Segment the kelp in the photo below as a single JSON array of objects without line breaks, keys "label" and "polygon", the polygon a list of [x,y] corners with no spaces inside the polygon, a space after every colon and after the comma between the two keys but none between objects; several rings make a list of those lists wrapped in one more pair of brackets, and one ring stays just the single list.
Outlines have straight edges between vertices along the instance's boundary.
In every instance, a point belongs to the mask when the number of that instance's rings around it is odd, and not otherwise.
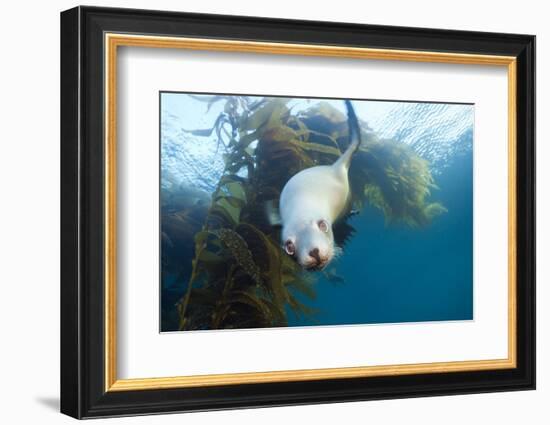
[{"label": "kelp", "polygon": [[354,168],[350,175],[350,182],[355,201],[361,204],[367,202],[381,210],[387,221],[392,223],[401,221],[413,227],[428,225],[434,217],[446,211],[442,205],[428,200],[432,190],[437,188],[429,169],[429,163],[420,157],[407,145],[391,139],[379,139],[372,133],[367,133],[365,146],[360,149],[355,160],[363,166]]},{"label": "kelp", "polygon": [[[286,326],[289,312],[313,320],[315,311],[303,301],[315,299],[315,275],[302,270],[280,247],[280,229],[269,224],[265,212],[265,203],[277,201],[286,182],[296,173],[311,166],[333,163],[348,146],[348,128],[346,116],[327,102],[321,102],[305,110],[294,112],[289,98],[267,98],[257,101],[241,96],[215,96],[204,99],[210,105],[225,101],[222,111],[211,129],[185,130],[199,136],[216,135],[218,147],[223,149],[225,168],[199,230],[189,225],[194,217],[191,210],[162,213],[163,249],[169,249],[174,224],[189,238],[189,232],[196,229],[193,241],[193,259],[190,270],[182,274],[188,277],[185,293],[177,304],[180,330]],[[436,187],[429,169],[429,164],[406,145],[397,141],[378,138],[365,122],[360,122],[364,142],[353,159],[350,171],[352,199],[348,213],[334,228],[335,240],[342,247],[356,231],[348,221],[352,207],[355,212],[369,204],[381,210],[388,223],[403,222],[412,226],[426,225],[437,215],[445,210],[440,204],[429,201],[430,191]],[[332,268],[324,273],[329,281],[340,285],[344,280]]]}]

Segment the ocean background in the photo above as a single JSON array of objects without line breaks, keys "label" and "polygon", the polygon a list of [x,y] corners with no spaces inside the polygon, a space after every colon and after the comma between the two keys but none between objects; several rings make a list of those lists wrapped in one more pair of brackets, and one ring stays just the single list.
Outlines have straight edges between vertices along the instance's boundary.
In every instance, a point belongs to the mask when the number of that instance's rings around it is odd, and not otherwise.
[{"label": "ocean background", "polygon": [[[430,200],[442,203],[448,211],[436,217],[430,225],[420,228],[411,228],[403,224],[386,224],[381,210],[367,206],[349,222],[358,230],[354,237],[346,244],[343,255],[330,263],[327,270],[340,278],[329,280],[319,272],[315,284],[316,300],[302,300],[317,310],[313,317],[297,317],[288,310],[289,326],[393,323],[431,321],[473,320],[473,139],[474,105],[363,100],[352,102],[357,114],[380,138],[392,138],[409,145],[422,157],[428,160],[438,189],[432,191]],[[224,162],[214,134],[208,137],[195,136],[184,130],[211,128],[223,105],[215,104],[207,111],[207,104],[183,93],[161,93],[161,190],[163,195],[176,185],[192,188],[197,199],[207,202],[223,172]],[[177,330],[173,306],[185,292],[185,287],[174,285],[175,279],[165,278],[161,284],[162,330]],[[296,110],[310,107],[320,100],[295,99],[290,102]],[[345,112],[342,100],[329,100],[332,105]]]}]

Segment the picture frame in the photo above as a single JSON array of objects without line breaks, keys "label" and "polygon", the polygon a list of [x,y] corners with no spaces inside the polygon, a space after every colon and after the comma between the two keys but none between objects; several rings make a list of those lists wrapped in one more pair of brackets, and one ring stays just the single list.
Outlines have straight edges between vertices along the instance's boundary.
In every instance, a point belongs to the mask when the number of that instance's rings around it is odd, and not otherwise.
[{"label": "picture frame", "polygon": [[[76,418],[84,418],[364,400],[535,389],[535,37],[528,35],[443,30],[154,11],[87,7],[83,6],[61,12],[61,412]],[[118,85],[117,54],[121,47],[236,53],[390,61],[405,65],[409,63],[481,65],[501,67],[507,71],[508,151],[507,210],[497,212],[508,222],[507,271],[507,358],[384,365],[281,370],[122,379],[117,375],[117,342],[121,330],[117,326],[117,223],[117,203],[121,188],[117,184],[117,120],[121,115],[116,95]]]}]

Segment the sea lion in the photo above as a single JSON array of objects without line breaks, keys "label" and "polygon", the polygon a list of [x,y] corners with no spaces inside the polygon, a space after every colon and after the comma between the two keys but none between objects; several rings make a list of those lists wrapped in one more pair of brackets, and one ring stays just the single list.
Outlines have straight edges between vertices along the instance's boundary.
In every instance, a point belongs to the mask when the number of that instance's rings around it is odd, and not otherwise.
[{"label": "sea lion", "polygon": [[350,140],[348,148],[332,165],[315,166],[301,171],[292,177],[285,185],[280,196],[279,205],[280,224],[282,225],[282,247],[288,255],[294,257],[303,268],[310,270],[319,270],[324,268],[334,257],[336,250],[332,226],[340,218],[346,210],[350,199],[350,190],[348,178],[348,172],[353,154],[359,149],[361,138],[357,117],[350,101],[345,101],[347,111]]}]

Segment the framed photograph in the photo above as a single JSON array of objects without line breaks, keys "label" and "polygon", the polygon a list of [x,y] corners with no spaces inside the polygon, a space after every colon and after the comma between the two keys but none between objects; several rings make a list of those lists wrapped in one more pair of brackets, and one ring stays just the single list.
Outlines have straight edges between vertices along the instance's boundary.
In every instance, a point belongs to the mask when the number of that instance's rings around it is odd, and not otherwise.
[{"label": "framed photograph", "polygon": [[62,195],[61,362],[61,412],[79,418],[516,390],[535,389],[535,36],[87,7],[78,7],[61,13],[61,191]]}]

